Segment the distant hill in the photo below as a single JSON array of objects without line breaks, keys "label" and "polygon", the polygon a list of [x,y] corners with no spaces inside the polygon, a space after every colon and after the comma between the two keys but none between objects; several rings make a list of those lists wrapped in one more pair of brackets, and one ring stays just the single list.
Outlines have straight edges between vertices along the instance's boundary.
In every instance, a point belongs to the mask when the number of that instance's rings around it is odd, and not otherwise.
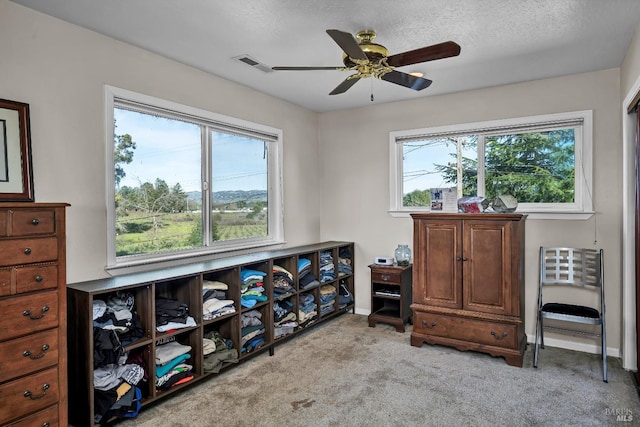
[{"label": "distant hill", "polygon": [[[228,204],[243,201],[248,203],[260,201],[267,202],[267,190],[235,190],[233,191],[220,191],[212,193],[212,200],[213,204]],[[187,192],[187,199],[201,201],[201,192]]]}]

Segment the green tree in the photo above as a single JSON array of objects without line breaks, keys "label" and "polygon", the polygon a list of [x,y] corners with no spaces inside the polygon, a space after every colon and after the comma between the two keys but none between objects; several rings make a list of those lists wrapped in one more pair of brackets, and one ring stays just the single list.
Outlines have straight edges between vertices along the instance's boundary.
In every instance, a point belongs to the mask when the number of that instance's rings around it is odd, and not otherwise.
[{"label": "green tree", "polygon": [[574,137],[573,130],[559,130],[557,131],[529,133],[525,134],[496,136],[487,139],[486,150],[485,193],[489,199],[502,194],[512,194],[518,201],[530,203],[573,203],[574,191]]},{"label": "green tree", "polygon": [[403,207],[428,207],[430,204],[430,190],[419,190],[417,189],[403,196]]},{"label": "green tree", "polygon": [[246,218],[249,219],[253,219],[257,215],[261,213],[262,213],[263,207],[264,209],[265,202],[261,201],[258,201],[252,204],[254,205],[251,208],[251,212],[247,214]]},{"label": "green tree", "polygon": [[[462,192],[463,196],[472,196],[477,195],[477,160],[466,157],[463,157],[461,162],[462,170],[463,190]],[[458,167],[456,155],[451,153],[452,161],[446,165],[434,165],[436,170],[442,174],[446,183],[457,185],[457,179]]]},{"label": "green tree", "polygon": [[[115,183],[117,188],[122,180],[126,175],[126,172],[124,171],[123,164],[128,164],[132,162],[134,154],[134,150],[136,149],[136,144],[132,139],[130,134],[118,135],[114,134],[114,163]],[[114,122],[114,129],[115,127],[115,120]]]},{"label": "green tree", "polygon": [[[528,133],[487,137],[485,143],[485,197],[491,199],[502,194],[512,194],[519,202],[532,203],[566,203],[573,202],[574,192],[574,158],[575,160],[573,130],[559,130],[555,131]],[[477,195],[477,161],[464,157],[461,162],[463,173],[463,196]],[[453,154],[454,161],[446,165],[435,165],[436,169],[443,174],[445,182],[457,185],[457,162]]]},{"label": "green tree", "polygon": [[170,207],[173,212],[181,212],[186,210],[186,205],[187,195],[181,187],[180,183],[176,183],[170,190]]}]

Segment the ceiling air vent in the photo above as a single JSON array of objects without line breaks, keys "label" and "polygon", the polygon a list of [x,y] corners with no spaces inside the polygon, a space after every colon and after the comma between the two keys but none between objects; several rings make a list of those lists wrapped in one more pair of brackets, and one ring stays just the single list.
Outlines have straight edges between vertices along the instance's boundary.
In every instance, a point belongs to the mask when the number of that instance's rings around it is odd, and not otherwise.
[{"label": "ceiling air vent", "polygon": [[239,56],[233,58],[233,59],[258,69],[264,72],[270,72],[274,71],[270,67],[265,64],[261,63],[248,55],[241,55]]}]

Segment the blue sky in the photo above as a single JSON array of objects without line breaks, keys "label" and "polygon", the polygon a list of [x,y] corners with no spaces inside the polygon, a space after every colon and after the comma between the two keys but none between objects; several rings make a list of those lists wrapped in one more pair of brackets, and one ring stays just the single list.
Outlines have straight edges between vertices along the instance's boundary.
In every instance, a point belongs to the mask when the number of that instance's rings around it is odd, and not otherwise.
[{"label": "blue sky", "polygon": [[[435,139],[413,142],[407,142],[403,144],[404,159],[403,162],[403,194],[409,193],[415,190],[425,190],[430,188],[453,187],[456,185],[445,182],[442,174],[436,172],[435,165],[445,165],[454,161],[455,157],[450,154],[456,154],[456,148],[455,143],[446,143],[444,139]],[[472,151],[463,149],[463,157],[477,158],[475,147]]]},{"label": "blue sky", "polygon": [[[156,178],[162,178],[170,187],[179,182],[184,191],[201,191],[201,145],[200,126],[182,121],[153,116],[116,108],[114,112],[116,123],[115,134],[130,134],[136,145],[132,163],[123,165],[126,175],[119,185],[136,187],[145,182],[155,182]],[[214,132],[213,143],[213,182],[212,191],[239,190],[265,190],[267,186],[266,164],[263,142],[245,137]]]}]

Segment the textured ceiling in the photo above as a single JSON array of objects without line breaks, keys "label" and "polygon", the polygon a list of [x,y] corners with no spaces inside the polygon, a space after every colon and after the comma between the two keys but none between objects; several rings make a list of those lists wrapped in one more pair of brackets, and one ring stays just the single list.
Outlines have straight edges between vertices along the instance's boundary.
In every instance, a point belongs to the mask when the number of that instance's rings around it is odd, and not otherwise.
[{"label": "textured ceiling", "polygon": [[[372,91],[376,104],[576,73],[620,67],[640,18],[640,0],[407,0],[401,1],[365,0],[71,0],[12,0],[14,2],[140,47],[318,112],[370,105]],[[328,95],[348,74],[342,71],[288,71],[266,72],[234,60],[237,56],[246,55],[268,66],[340,66],[342,51],[326,33],[325,29],[338,29],[352,33],[369,28],[377,32],[376,42],[385,46],[393,54],[451,40],[462,47],[460,56],[401,68],[405,72],[421,71],[434,83],[428,88],[419,92],[376,79],[363,79],[343,95]]]}]

